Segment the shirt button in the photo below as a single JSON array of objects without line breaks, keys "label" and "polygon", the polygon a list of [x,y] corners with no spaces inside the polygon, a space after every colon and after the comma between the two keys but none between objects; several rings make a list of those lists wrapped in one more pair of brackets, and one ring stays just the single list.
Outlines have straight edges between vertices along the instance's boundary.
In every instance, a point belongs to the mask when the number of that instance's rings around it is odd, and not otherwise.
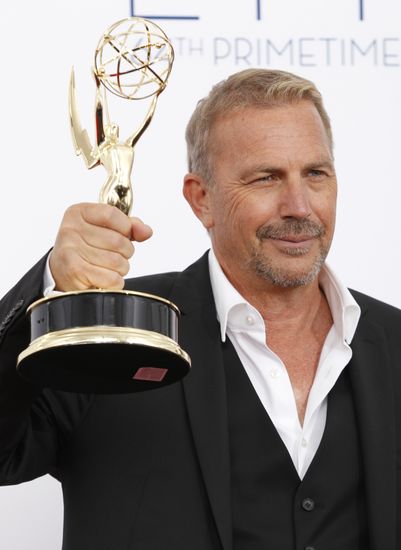
[{"label": "shirt button", "polygon": [[301,505],[304,510],[309,512],[314,510],[315,506],[315,503],[312,499],[308,498],[307,498],[302,501]]},{"label": "shirt button", "polygon": [[307,439],[303,438],[302,438],[301,442],[301,446],[303,447],[307,447],[308,444]]},{"label": "shirt button", "polygon": [[278,378],[279,374],[279,371],[276,369],[272,369],[270,372],[270,374],[271,378],[276,379],[274,378]]},{"label": "shirt button", "polygon": [[254,325],[255,321],[254,317],[252,315],[248,315],[247,317],[246,315],[246,323],[249,325]]}]

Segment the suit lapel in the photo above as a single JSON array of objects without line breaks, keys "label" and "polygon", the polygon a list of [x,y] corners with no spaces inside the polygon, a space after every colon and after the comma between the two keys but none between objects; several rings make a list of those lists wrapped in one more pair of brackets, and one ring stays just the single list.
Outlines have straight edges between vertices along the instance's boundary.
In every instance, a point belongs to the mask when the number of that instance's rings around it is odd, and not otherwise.
[{"label": "suit lapel", "polygon": [[396,516],[396,466],[395,415],[392,383],[392,374],[387,351],[388,347],[383,329],[378,325],[367,320],[366,315],[361,318],[357,332],[352,343],[353,357],[349,367],[356,406],[365,476],[365,486],[371,545],[372,550],[395,550]]},{"label": "suit lapel", "polygon": [[230,472],[226,392],[219,328],[209,277],[207,257],[206,255],[178,277],[171,294],[171,298],[181,310],[182,314],[179,337],[180,344],[191,357],[192,365],[191,371],[183,381],[184,392],[192,431],[201,469],[210,503],[224,550],[230,550],[232,546],[232,536],[230,490]]}]

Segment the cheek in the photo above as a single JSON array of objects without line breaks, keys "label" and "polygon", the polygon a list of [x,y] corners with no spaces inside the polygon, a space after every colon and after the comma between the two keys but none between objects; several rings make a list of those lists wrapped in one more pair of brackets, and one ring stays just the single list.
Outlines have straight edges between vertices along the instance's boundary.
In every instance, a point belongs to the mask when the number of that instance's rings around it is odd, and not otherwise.
[{"label": "cheek", "polygon": [[225,209],[225,218],[221,220],[223,227],[223,231],[229,231],[238,235],[242,234],[244,235],[256,231],[257,227],[266,222],[266,217],[260,211],[260,205],[255,204],[251,201],[246,201],[235,200],[227,202]]},{"label": "cheek", "polygon": [[274,198],[270,194],[264,193],[259,190],[244,188],[239,192],[232,196],[227,196],[226,200],[227,204],[227,214],[230,219],[241,218],[242,221],[250,225],[258,225],[263,224],[272,217],[274,216]]},{"label": "cheek", "polygon": [[319,220],[326,226],[328,230],[334,226],[336,214],[336,195],[334,191],[330,191],[325,195],[318,195],[315,197],[315,201],[312,205],[312,209]]},{"label": "cheek", "polygon": [[329,224],[331,228],[334,228],[336,217],[336,202],[331,200],[327,207],[327,220],[328,226]]},{"label": "cheek", "polygon": [[331,206],[326,209],[324,213],[320,218],[320,222],[324,225],[325,229],[325,235],[324,239],[328,245],[330,244],[333,238],[335,226],[336,218],[336,207]]},{"label": "cheek", "polygon": [[257,189],[238,185],[234,189],[230,188],[224,188],[214,195],[212,202],[214,226],[214,230],[224,237],[228,237],[228,233],[234,233],[238,238],[242,234],[247,242],[253,236],[260,227],[269,223],[280,221],[277,204],[279,202],[277,197],[273,190]]},{"label": "cheek", "polygon": [[227,195],[226,197],[220,197],[220,200],[215,202],[213,206],[213,217],[214,221],[213,228],[214,237],[221,243],[225,242],[225,246],[235,246],[236,249],[241,246],[240,242],[249,240],[249,233],[254,225],[253,216],[253,210],[251,205],[235,197]]}]

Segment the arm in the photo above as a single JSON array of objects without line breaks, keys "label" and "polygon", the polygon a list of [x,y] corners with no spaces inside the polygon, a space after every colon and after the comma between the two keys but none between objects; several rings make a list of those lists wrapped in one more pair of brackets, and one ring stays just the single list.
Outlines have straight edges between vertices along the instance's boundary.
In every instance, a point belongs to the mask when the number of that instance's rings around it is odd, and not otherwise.
[{"label": "arm", "polygon": [[19,353],[29,344],[30,334],[29,319],[25,314],[27,306],[42,295],[42,281],[47,255],[32,268],[0,302],[0,484],[5,485],[19,483],[49,473],[57,476],[58,458],[61,447],[66,438],[87,411],[92,399],[91,396],[69,395],[34,387],[24,381],[16,372],[16,363]]},{"label": "arm", "polygon": [[125,143],[133,148],[142,135],[149,125],[153,117],[157,103],[158,95],[155,95],[152,100],[147,113],[143,121],[141,126],[134,134],[127,138]]},{"label": "arm", "polygon": [[[21,379],[16,370],[16,364],[19,353],[28,346],[30,338],[29,320],[25,313],[28,306],[42,295],[43,277],[47,256],[38,262],[0,302],[0,485],[13,484],[29,480],[47,473],[60,477],[59,462],[63,448],[86,416],[94,399],[92,395],[57,392],[32,386]],[[122,288],[124,284],[123,276],[128,270],[128,260],[133,254],[131,238],[138,241],[146,240],[151,234],[151,229],[137,219],[127,217],[115,207],[99,204],[80,204],[69,208],[64,217],[53,249],[50,256],[50,268],[58,290],[62,291],[101,287],[108,288]]]}]

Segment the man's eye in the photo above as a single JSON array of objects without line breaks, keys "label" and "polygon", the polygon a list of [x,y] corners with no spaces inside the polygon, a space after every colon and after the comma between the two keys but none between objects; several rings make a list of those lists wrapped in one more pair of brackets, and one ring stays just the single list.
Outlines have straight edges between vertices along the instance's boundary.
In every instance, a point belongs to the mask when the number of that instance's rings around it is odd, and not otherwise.
[{"label": "man's eye", "polygon": [[259,177],[254,180],[256,182],[269,182],[276,181],[277,179],[277,175],[273,174],[266,174],[266,175]]},{"label": "man's eye", "polygon": [[309,171],[309,175],[313,177],[324,177],[326,175],[324,171],[316,169]]}]

